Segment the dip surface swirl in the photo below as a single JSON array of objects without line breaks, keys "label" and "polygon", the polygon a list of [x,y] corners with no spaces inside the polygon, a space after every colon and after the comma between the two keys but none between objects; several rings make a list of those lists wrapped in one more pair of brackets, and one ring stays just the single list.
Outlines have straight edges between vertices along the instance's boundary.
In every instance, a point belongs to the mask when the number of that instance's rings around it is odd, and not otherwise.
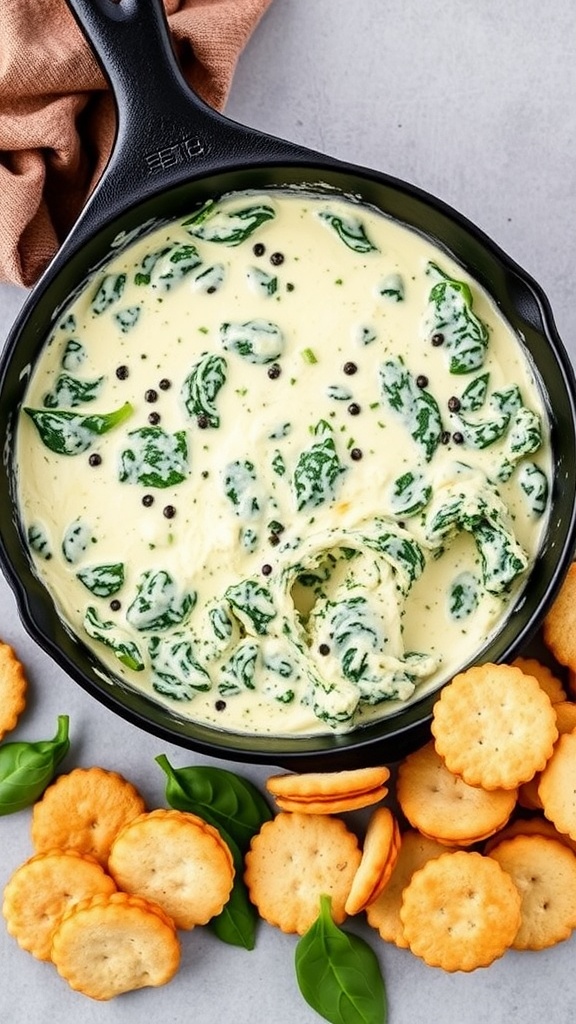
[{"label": "dip surface swirl", "polygon": [[182,716],[235,732],[288,735],[346,731],[388,714],[433,689],[472,659],[502,622],[530,572],[546,525],[552,468],[544,399],[523,345],[483,290],[451,258],[425,238],[375,211],[338,197],[278,193],[236,193],[123,246],[70,303],[55,325],[30,379],[17,433],[19,506],[34,565],[67,625],[112,672]]}]

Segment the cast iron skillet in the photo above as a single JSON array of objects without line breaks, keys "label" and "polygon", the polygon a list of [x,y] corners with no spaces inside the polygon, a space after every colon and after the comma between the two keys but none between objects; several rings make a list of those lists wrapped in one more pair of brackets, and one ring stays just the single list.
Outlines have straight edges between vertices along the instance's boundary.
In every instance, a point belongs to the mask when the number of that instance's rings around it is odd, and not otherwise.
[{"label": "cast iron skillet", "polygon": [[70,676],[96,698],[129,721],[167,740],[212,756],[302,768],[338,768],[398,759],[427,738],[433,697],[425,698],[397,715],[345,736],[284,739],[235,735],[185,721],[105,673],[88,650],[64,628],[47,593],[32,572],[16,510],[12,452],[17,413],[28,378],[57,311],[95,265],[103,260],[119,231],[129,232],[150,220],[186,215],[208,198],[233,190],[260,189],[306,183],[350,193],[431,237],[454,256],[489,291],[509,321],[523,337],[548,394],[556,473],[549,536],[521,599],[499,634],[476,659],[498,661],[514,657],[532,639],[569,566],[576,538],[575,501],[576,460],[575,423],[576,384],[569,360],[556,331],[548,302],[539,287],[471,223],[443,203],[412,186],[381,173],[356,167],[241,126],[211,110],[191,92],[178,69],[160,0],[66,0],[97,53],[114,92],[118,110],[118,134],[110,162],[81,219],[29,297],[9,337],[0,364],[0,440],[4,454],[0,483],[0,558],[27,630]]}]

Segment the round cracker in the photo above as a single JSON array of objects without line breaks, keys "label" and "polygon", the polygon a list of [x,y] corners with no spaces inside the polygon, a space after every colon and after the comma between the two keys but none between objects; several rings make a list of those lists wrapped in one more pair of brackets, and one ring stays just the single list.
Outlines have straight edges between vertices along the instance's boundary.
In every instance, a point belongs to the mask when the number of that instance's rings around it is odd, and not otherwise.
[{"label": "round cracker", "polygon": [[414,874],[403,893],[400,915],[408,947],[429,965],[439,967],[449,972],[461,971],[468,972],[488,965],[503,955],[513,942],[521,922],[521,896],[512,880],[493,859],[476,852],[455,851],[430,860]]},{"label": "round cracker", "polygon": [[196,815],[184,811],[157,809],[141,815],[127,823],[113,842],[109,855],[108,868],[118,887],[127,892],[141,895],[159,905],[175,922],[177,927],[188,930],[207,923],[210,919],[221,912],[230,895],[234,877],[232,855],[217,830]]},{"label": "round cracker", "polygon": [[576,841],[576,732],[560,735],[551,758],[541,774],[538,792],[545,815],[561,833],[565,833]]},{"label": "round cracker", "polygon": [[320,895],[330,895],[332,915],[336,924],[341,924],[346,918],[345,904],[361,860],[361,854],[356,837],[339,818],[320,815],[281,812],[263,825],[260,831],[252,840],[246,859],[245,880],[251,901],[256,905],[261,917],[284,932],[303,935],[319,915]]},{"label": "round cracker", "polygon": [[543,638],[546,645],[560,664],[576,670],[576,562],[572,562],[560,589],[553,603],[544,620],[543,627]]},{"label": "round cracker", "polygon": [[553,672],[550,667],[535,658],[517,657],[512,663],[513,667],[518,667],[524,674],[532,676],[536,678],[542,688],[548,695],[553,704],[566,700],[566,693],[561,680]]},{"label": "round cracker", "polygon": [[415,871],[432,859],[448,852],[446,846],[424,836],[416,830],[410,829],[402,834],[398,856],[389,880],[379,896],[366,907],[366,916],[369,925],[378,931],[383,940],[393,943],[400,948],[408,948],[400,916],[400,910],[402,903],[402,894]]},{"label": "round cracker", "polygon": [[538,814],[528,818],[520,818],[508,824],[500,831],[489,838],[482,851],[487,855],[500,842],[506,839],[510,839],[517,835],[541,835],[561,842],[576,854],[576,841],[564,834],[558,832],[552,823],[542,816]]},{"label": "round cracker", "polygon": [[276,796],[275,800],[279,808],[284,811],[301,813],[333,815],[368,807],[383,800],[388,794],[387,786],[380,786],[366,792],[329,798],[315,799],[311,798],[299,799]]},{"label": "round cracker", "polygon": [[116,891],[116,885],[96,859],[88,855],[83,855],[74,850],[52,850],[32,857],[14,871],[4,889],[3,912],[9,934],[13,936],[21,947],[40,960],[50,960],[53,932],[63,916],[70,908],[87,897],[99,894],[108,895]]},{"label": "round cracker", "polygon": [[346,913],[351,916],[358,913],[375,900],[388,882],[398,856],[401,841],[399,826],[390,809],[383,807],[373,812],[367,826],[360,865],[354,877],[351,889],[345,904]]},{"label": "round cracker", "polygon": [[409,823],[424,834],[451,845],[470,845],[487,837],[505,825],[513,810],[516,802],[516,791],[503,789],[488,791],[476,786],[468,785],[463,779],[449,771],[431,741],[407,757],[399,766],[396,791],[399,804]]},{"label": "round cracker", "polygon": [[272,795],[290,799],[308,799],[319,800],[325,798],[338,798],[366,792],[382,786],[389,778],[391,771],[385,766],[354,769],[336,772],[288,773],[269,777],[265,786]]},{"label": "round cracker", "polygon": [[576,926],[576,856],[558,840],[534,834],[517,836],[499,843],[490,854],[511,877],[522,897],[520,928],[512,944],[515,949],[540,950],[554,945],[568,938]]},{"label": "round cracker", "polygon": [[444,689],[434,707],[431,728],[437,750],[452,772],[461,776],[468,784],[490,790],[501,788],[514,789],[543,769],[551,755],[558,733],[555,713],[550,699],[535,678],[510,665],[487,664],[473,667],[458,675]]},{"label": "round cracker", "polygon": [[26,705],[27,679],[24,668],[12,647],[6,643],[0,642],[0,741],[5,734],[15,728],[19,717],[24,710]]},{"label": "round cracker", "polygon": [[72,988],[96,1000],[107,1000],[123,993],[145,987],[161,986],[171,980],[180,965],[180,945],[173,922],[159,907],[140,897],[119,892],[106,896],[97,896],[81,901],[66,914],[54,933],[52,948],[52,959],[59,973]]},{"label": "round cracker", "polygon": [[576,728],[576,702],[566,700],[558,702],[554,704],[554,709],[556,713],[556,724],[560,735],[574,731]]}]

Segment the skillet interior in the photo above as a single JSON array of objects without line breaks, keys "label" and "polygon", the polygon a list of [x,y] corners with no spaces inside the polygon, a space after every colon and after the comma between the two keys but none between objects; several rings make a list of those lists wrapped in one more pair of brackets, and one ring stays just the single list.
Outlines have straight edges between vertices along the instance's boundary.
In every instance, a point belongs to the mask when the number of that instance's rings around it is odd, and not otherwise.
[{"label": "skillet interior", "polygon": [[574,435],[576,385],[570,363],[556,332],[548,303],[538,287],[479,231],[452,210],[418,190],[394,179],[318,157],[306,164],[239,167],[190,180],[130,206],[95,233],[73,255],[54,264],[24,308],[7,345],[0,368],[0,426],[4,452],[0,497],[4,512],[0,525],[0,552],[5,571],[17,597],[24,624],[37,642],[81,685],[104,704],[133,723],[169,741],[216,756],[246,761],[333,768],[396,759],[426,739],[434,697],[430,696],[391,717],[346,735],[297,738],[254,737],[227,733],[175,717],[166,709],[104,672],[88,649],[63,626],[47,593],[32,572],[16,511],[12,436],[26,383],[56,312],[109,252],[110,244],[120,231],[132,231],[153,217],[156,221],[187,214],[205,199],[236,190],[323,183],[325,187],[355,196],[426,234],[450,252],[488,290],[507,319],[522,336],[548,395],[556,475],[550,531],[528,585],[499,634],[476,659],[495,661],[513,658],[530,641],[560,584],[572,556],[575,536],[576,445]]}]

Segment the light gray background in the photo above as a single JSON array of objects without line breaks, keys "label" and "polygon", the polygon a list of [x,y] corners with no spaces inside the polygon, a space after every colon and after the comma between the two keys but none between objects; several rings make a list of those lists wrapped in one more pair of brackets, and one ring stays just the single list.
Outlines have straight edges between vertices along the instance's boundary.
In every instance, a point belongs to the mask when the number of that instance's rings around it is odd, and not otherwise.
[{"label": "light gray background", "polygon": [[[566,347],[576,361],[576,240],[573,221],[576,190],[576,7],[568,0],[432,0],[275,0],[240,61],[226,112],[236,120],[405,179],[437,195],[475,221],[542,284],[551,301]],[[169,987],[129,995],[101,1005],[72,992],[51,968],[19,950],[0,923],[0,1018],[10,1024],[139,1023],[144,1016],[161,1024],[183,1024],[188,1021],[284,1024],[311,1024],[320,1019],[299,997],[293,971],[295,939],[262,925],[254,953],[223,946],[201,928],[183,937],[183,965]],[[509,953],[488,970],[450,976],[426,967],[409,953],[383,944],[377,935],[355,920],[351,927],[368,937],[382,964],[389,992],[390,1024],[493,1024],[503,1022],[566,1024],[576,1005],[576,938],[546,953]],[[22,739],[52,736],[59,712],[70,714],[73,748],[63,768],[96,764],[120,771],[136,782],[151,806],[163,804],[163,780],[153,758],[163,750],[177,767],[195,762],[196,756],[141,733],[103,708],[72,683],[24,633],[8,586],[0,579],[0,637],[16,646],[31,679],[29,706],[16,735]],[[0,820],[0,886],[31,851],[28,811]],[[18,289],[0,285],[0,340],[5,336],[25,294]],[[266,769],[242,768],[255,782],[264,779]]]}]

